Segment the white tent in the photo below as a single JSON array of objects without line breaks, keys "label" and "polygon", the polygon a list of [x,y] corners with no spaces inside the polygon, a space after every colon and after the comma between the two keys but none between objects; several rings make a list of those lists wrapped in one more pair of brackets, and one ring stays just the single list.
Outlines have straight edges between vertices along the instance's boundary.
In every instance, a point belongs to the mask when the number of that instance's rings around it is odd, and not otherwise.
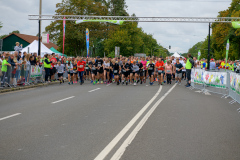
[{"label": "white tent", "polygon": [[179,53],[175,52],[172,56],[177,57],[182,57]]},{"label": "white tent", "polygon": [[[23,53],[24,52],[34,53],[38,53],[38,42],[39,41],[35,40],[33,42],[24,48],[23,48],[21,52]],[[50,54],[54,52],[49,49],[41,42],[41,56],[42,58],[45,54],[49,53],[47,54]]]}]

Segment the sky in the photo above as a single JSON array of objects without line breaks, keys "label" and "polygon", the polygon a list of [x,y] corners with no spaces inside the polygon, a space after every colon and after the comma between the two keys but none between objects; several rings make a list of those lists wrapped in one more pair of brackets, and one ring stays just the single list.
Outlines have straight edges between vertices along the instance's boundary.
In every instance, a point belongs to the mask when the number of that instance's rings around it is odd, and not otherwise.
[{"label": "sky", "polygon": [[[128,7],[127,10],[130,15],[135,14],[140,17],[201,17],[217,17],[219,11],[225,10],[231,5],[231,0],[125,0]],[[203,41],[207,37],[208,33],[208,23],[177,23],[155,22],[140,22],[138,26],[143,28],[144,32],[151,34],[153,34],[153,36],[163,47],[167,48],[171,46],[170,52],[187,53],[189,48],[198,42]],[[0,31],[0,35],[8,34],[15,30],[19,30],[23,34],[33,35],[37,35],[38,31],[38,21],[34,20],[28,20],[28,15],[34,15],[39,14],[39,0],[0,0],[0,20],[3,24],[3,27]],[[42,0],[42,15],[51,15],[55,14],[56,4],[61,2],[63,0]],[[50,21],[42,21],[42,31],[44,31],[45,27],[50,24]]]}]

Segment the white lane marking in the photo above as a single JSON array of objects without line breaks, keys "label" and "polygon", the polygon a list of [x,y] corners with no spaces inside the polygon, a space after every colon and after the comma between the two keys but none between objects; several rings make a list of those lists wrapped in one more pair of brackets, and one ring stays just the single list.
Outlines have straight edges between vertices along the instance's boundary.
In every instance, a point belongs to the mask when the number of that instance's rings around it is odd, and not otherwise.
[{"label": "white lane marking", "polygon": [[119,160],[125,151],[127,147],[128,146],[129,146],[137,134],[143,126],[154,111],[159,105],[166,97],[175,87],[178,84],[175,84],[172,88],[159,99],[147,113],[138,124],[130,134],[120,147],[115,153],[112,157],[111,160]]},{"label": "white lane marking", "polygon": [[58,103],[63,101],[76,97],[74,96],[70,97],[57,101],[51,103],[53,104]]},{"label": "white lane marking", "polygon": [[110,86],[111,84],[111,83],[107,85],[105,86]]},{"label": "white lane marking", "polygon": [[15,113],[17,114],[10,115],[6,117],[0,118],[0,121],[10,118],[16,116],[20,115],[22,113]]},{"label": "white lane marking", "polygon": [[90,91],[87,92],[93,92],[98,90],[102,88],[98,88]]},{"label": "white lane marking", "polygon": [[103,160],[115,146],[128,131],[135,123],[147,109],[151,104],[157,97],[160,93],[162,89],[162,86],[160,86],[159,89],[152,99],[134,116],[131,120],[118,134],[106,147],[102,150],[94,160]]}]

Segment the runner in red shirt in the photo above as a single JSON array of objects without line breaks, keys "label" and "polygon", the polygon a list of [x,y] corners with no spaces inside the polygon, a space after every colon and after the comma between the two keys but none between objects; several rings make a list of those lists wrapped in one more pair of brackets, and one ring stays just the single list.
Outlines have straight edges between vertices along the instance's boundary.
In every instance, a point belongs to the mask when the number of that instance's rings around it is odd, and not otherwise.
[{"label": "runner in red shirt", "polygon": [[81,59],[83,58],[80,58],[77,64],[79,74],[80,80],[80,84],[81,86],[84,82],[83,77],[85,68],[86,62]]},{"label": "runner in red shirt", "polygon": [[52,58],[49,60],[52,61],[51,66],[50,73],[52,82],[54,80],[56,72],[57,60],[55,57],[55,53],[52,53]]},{"label": "runner in red shirt", "polygon": [[161,58],[159,58],[155,65],[158,71],[158,76],[159,86],[160,84],[163,85],[163,81],[164,69],[164,63]]}]

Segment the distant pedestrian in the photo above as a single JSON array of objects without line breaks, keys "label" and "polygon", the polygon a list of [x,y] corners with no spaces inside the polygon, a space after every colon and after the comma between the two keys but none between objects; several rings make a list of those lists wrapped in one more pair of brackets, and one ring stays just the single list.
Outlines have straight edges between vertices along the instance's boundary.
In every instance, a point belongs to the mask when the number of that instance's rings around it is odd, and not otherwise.
[{"label": "distant pedestrian", "polygon": [[14,50],[18,52],[19,53],[22,49],[22,45],[23,47],[22,43],[21,46],[19,42],[16,42],[16,47],[15,45]]}]

